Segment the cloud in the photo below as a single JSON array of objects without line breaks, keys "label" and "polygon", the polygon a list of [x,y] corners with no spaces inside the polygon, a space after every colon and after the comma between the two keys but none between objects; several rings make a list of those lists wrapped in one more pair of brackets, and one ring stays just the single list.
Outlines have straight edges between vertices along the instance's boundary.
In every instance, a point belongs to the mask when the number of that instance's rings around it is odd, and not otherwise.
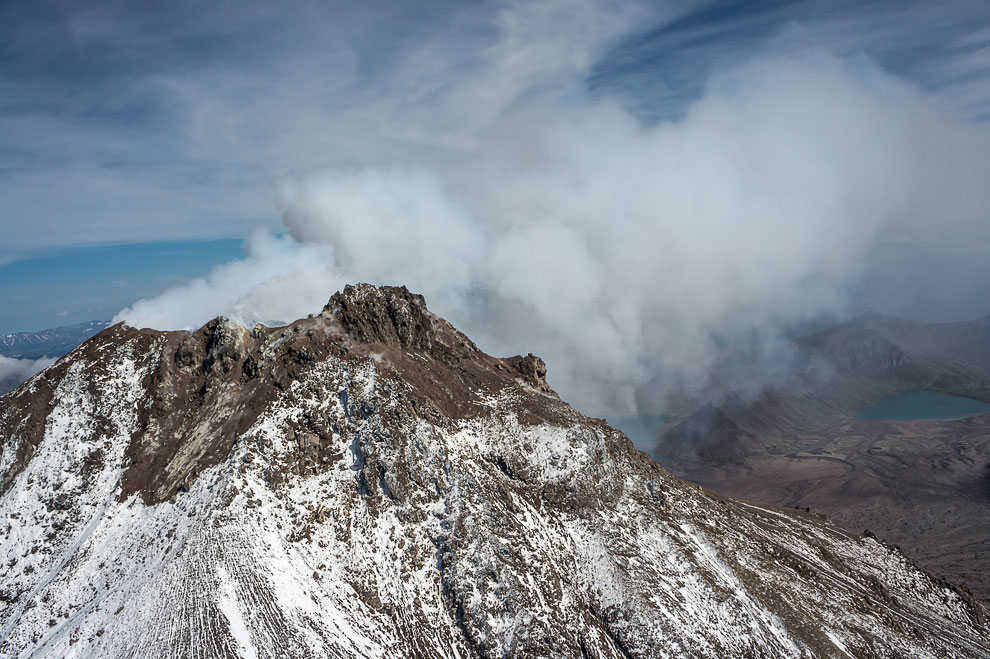
[{"label": "cloud", "polygon": [[977,64],[986,45],[982,2],[953,2],[951,10],[928,3],[830,3],[827,12],[814,0],[735,9],[721,3],[584,1],[354,3],[293,1],[276,7],[264,2],[173,3],[168,13],[130,0],[119,3],[8,3],[0,8],[0,42],[8,45],[0,83],[0,153],[0,195],[5,201],[4,251],[14,256],[61,246],[186,239],[242,238],[258,227],[280,230],[268,186],[275,177],[332,169],[457,160],[474,151],[518,104],[551,94],[582,102],[591,78],[594,95],[620,98],[640,116],[680,117],[712,74],[755,56],[788,57],[814,43],[841,57],[867,56],[889,69],[906,73],[926,90],[936,89],[974,117],[990,113],[990,90]]},{"label": "cloud", "polygon": [[333,251],[328,246],[300,244],[288,236],[278,237],[258,231],[245,243],[246,258],[213,268],[207,276],[172,288],[156,298],[140,301],[120,313],[113,321],[127,320],[131,325],[164,329],[193,329],[203,324],[204,320],[221,314],[247,324],[255,322],[290,321],[322,308],[322,304],[311,304],[303,311],[301,302],[318,300],[328,297],[327,292],[341,287],[343,281],[333,267]]},{"label": "cloud", "polygon": [[[536,84],[524,61],[506,73],[501,62],[517,21],[503,20],[504,35],[469,75],[458,77],[426,105],[407,108],[426,143],[413,164],[404,145],[390,151],[368,133],[370,161],[279,178],[275,192],[287,236],[253,238],[248,260],[216,269],[208,278],[125,310],[118,318],[137,325],[192,327],[221,312],[247,323],[276,317],[287,320],[319,310],[331,291],[353,281],[404,284],[425,294],[431,306],[494,353],[539,352],[549,361],[551,381],[568,400],[591,412],[663,409],[664,398],[674,391],[712,388],[716,369],[720,387],[753,392],[778,375],[791,347],[784,336],[791,326],[846,310],[854,283],[869,270],[887,235],[910,236],[919,246],[956,231],[955,246],[987,237],[989,129],[861,57],[841,58],[814,50],[786,57],[758,56],[711,75],[700,97],[676,120],[646,123],[613,98],[577,93],[567,79],[580,79],[594,60],[593,52],[557,60],[541,50],[530,56],[565,62],[564,70]],[[494,89],[471,106],[478,87]]]},{"label": "cloud", "polygon": [[[181,1],[166,13],[132,1],[109,7],[88,2],[60,8],[18,2],[0,9],[0,40],[9,45],[10,61],[0,77],[0,116],[6,129],[0,137],[0,192],[12,221],[5,228],[5,250],[15,253],[66,245],[245,236],[258,226],[278,230],[269,185],[278,174],[389,161],[408,164],[418,161],[423,150],[456,150],[524,91],[539,91],[568,80],[645,12],[646,3],[610,2],[573,3],[555,0],[537,3],[497,3],[489,7],[454,2],[394,3],[290,3],[278,9],[262,2],[212,5]],[[436,116],[430,108],[437,103],[452,111]],[[649,11],[659,21],[668,11]]]},{"label": "cloud", "polygon": [[986,35],[983,3],[960,0],[949,9],[929,3],[788,2],[738,9],[722,3],[588,1],[351,3],[180,3],[158,10],[143,3],[10,4],[0,8],[0,40],[12,55],[1,76],[0,195],[5,201],[4,255],[67,244],[248,236],[247,257],[122,311],[117,319],[162,328],[192,328],[221,313],[245,322],[287,320],[318,310],[332,291],[354,281],[407,284],[492,353],[540,352],[549,361],[551,380],[567,398],[589,411],[658,410],[671,390],[705,391],[714,385],[753,392],[779,372],[790,350],[785,335],[814,318],[870,307],[897,314],[980,315],[986,309],[988,166]]},{"label": "cloud", "polygon": [[11,391],[37,373],[54,363],[55,359],[47,357],[35,360],[12,358],[0,355],[0,395]]}]

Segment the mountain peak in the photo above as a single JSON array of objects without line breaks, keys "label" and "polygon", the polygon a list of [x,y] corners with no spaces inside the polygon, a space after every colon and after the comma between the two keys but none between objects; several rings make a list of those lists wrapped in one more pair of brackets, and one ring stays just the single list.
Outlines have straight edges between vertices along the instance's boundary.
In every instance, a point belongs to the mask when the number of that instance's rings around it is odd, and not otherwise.
[{"label": "mountain peak", "polygon": [[418,349],[430,349],[437,329],[437,318],[429,312],[422,295],[412,293],[405,287],[384,286],[378,287],[370,284],[362,283],[355,285],[348,285],[341,291],[334,294],[324,308],[322,313],[336,319],[348,335],[362,343],[378,343]]},{"label": "mountain peak", "polygon": [[[426,354],[443,363],[462,370],[471,362],[487,371],[520,379],[541,392],[557,396],[546,381],[547,367],[542,359],[530,353],[525,356],[518,355],[504,359],[493,359],[480,350],[470,339],[445,320],[428,311],[424,296],[410,292],[405,286],[378,286],[363,283],[346,287],[332,296],[321,315],[338,323],[346,336],[360,344],[385,348],[409,350]],[[402,355],[396,354],[393,363],[402,362]]]},{"label": "mountain peak", "polygon": [[719,408],[709,401],[708,403],[662,435],[658,444],[658,450],[661,454],[678,459],[735,459],[754,452],[756,445],[753,436],[742,428]]},{"label": "mountain peak", "polygon": [[[221,315],[194,331],[163,332],[117,325],[82,346],[78,359],[90,362],[89,371],[111,377],[114,368],[101,357],[134,346],[149,359],[146,388],[137,418],[137,429],[127,447],[129,462],[122,474],[120,498],[139,493],[147,504],[171,500],[201,473],[226,458],[239,436],[251,427],[268,406],[313,372],[333,363],[349,369],[362,369],[372,362],[378,379],[406,389],[414,416],[435,421],[443,419],[450,423],[486,413],[485,398],[521,385],[542,393],[541,397],[525,396],[517,409],[530,422],[545,422],[558,416],[542,399],[559,400],[546,381],[547,368],[542,359],[531,354],[501,359],[487,355],[447,321],[429,312],[423,297],[400,287],[359,284],[335,293],[319,315],[294,321],[283,327],[256,326],[251,330]],[[41,443],[44,426],[41,408],[29,443]]]},{"label": "mountain peak", "polygon": [[359,285],[334,295],[322,314],[278,328],[244,328],[219,317],[193,333],[112,327],[0,402],[0,520],[0,602],[0,655],[37,657],[230,656],[532,657],[771,656],[985,656],[989,644],[974,602],[912,567],[900,554],[872,538],[855,538],[816,518],[795,516],[717,497],[670,476],[617,431],[570,408],[546,386],[546,364],[533,354],[500,360],[484,353],[405,288]]}]

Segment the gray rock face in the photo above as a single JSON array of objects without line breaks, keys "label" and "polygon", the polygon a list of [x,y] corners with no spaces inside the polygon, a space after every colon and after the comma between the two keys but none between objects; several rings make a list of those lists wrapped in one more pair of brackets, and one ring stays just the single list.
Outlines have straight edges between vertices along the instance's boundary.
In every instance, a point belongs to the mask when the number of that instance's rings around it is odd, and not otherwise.
[{"label": "gray rock face", "polygon": [[486,355],[407,290],[361,285],[335,295],[321,315],[280,328],[247,330],[218,319],[191,335],[111,327],[0,401],[0,580],[0,656],[345,657],[468,657],[983,656],[990,648],[979,605],[913,567],[898,551],[869,537],[855,537],[818,518],[724,499],[670,476],[606,423],[580,415],[548,390],[543,362],[534,356],[498,359]]}]

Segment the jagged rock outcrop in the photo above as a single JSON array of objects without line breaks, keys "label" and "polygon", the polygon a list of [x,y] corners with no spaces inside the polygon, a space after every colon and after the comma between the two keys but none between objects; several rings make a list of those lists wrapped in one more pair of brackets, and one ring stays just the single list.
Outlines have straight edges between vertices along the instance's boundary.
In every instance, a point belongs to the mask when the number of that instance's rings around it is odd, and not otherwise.
[{"label": "jagged rock outcrop", "polygon": [[360,285],[336,294],[320,315],[277,328],[246,329],[218,318],[192,334],[111,327],[0,402],[0,619],[0,656],[351,657],[523,656],[600,657],[709,656],[981,656],[990,649],[981,609],[957,590],[918,571],[896,550],[868,537],[855,537],[812,515],[797,515],[725,499],[673,478],[606,423],[580,415],[551,393],[542,360],[531,355],[503,360],[486,355],[405,289]]}]

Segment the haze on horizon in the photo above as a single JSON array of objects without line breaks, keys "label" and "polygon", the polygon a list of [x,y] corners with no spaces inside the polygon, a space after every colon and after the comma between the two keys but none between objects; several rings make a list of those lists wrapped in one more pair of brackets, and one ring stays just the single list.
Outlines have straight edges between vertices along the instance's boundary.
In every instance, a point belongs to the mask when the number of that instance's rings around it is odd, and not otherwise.
[{"label": "haze on horizon", "polygon": [[[586,411],[655,411],[670,387],[705,390],[713,366],[729,363],[726,387],[753,390],[776,377],[795,328],[872,309],[927,322],[990,315],[990,10],[982,2],[641,2],[546,2],[452,3],[181,3],[157,10],[140,3],[7,3],[0,11],[3,239],[0,256],[8,268],[44,257],[92,247],[245,238],[243,259],[229,255],[198,259],[196,267],[148,276],[137,258],[112,280],[144,280],[142,287],[119,287],[117,320],[164,329],[192,328],[221,313],[246,323],[305,316],[346,283],[405,284],[491,353],[541,353],[562,396]],[[7,280],[4,327],[17,325],[18,282]],[[79,301],[53,297],[52,317]],[[93,290],[112,291],[110,275]]]}]

